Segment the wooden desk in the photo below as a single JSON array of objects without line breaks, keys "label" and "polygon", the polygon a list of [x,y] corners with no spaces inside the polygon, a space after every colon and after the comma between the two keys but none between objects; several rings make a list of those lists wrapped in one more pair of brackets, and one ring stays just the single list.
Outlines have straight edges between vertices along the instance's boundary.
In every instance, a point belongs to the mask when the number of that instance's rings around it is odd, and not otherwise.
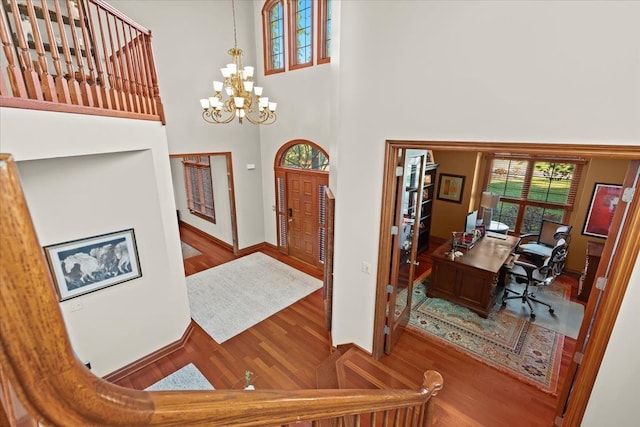
[{"label": "wooden desk", "polygon": [[499,284],[504,285],[504,273],[502,267],[512,257],[512,253],[519,239],[513,236],[509,236],[504,240],[487,237],[482,238],[469,250],[465,251],[463,256],[452,260],[445,255],[450,249],[450,241],[437,248],[432,254],[432,267],[431,282],[427,290],[427,296],[443,298],[473,310],[483,317],[487,317],[496,301],[496,289]]}]

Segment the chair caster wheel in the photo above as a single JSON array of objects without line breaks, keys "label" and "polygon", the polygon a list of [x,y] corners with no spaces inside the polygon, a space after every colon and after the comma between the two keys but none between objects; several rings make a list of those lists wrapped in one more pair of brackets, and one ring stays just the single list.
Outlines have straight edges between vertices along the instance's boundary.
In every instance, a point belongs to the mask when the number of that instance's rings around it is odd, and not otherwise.
[{"label": "chair caster wheel", "polygon": [[507,302],[503,300],[502,302],[502,306],[506,306],[507,304]]},{"label": "chair caster wheel", "polygon": [[536,317],[534,313],[531,313],[530,318],[531,320],[535,320],[535,316]]},{"label": "chair caster wheel", "polygon": [[554,309],[552,308],[550,308],[549,311],[550,314],[554,314]]}]

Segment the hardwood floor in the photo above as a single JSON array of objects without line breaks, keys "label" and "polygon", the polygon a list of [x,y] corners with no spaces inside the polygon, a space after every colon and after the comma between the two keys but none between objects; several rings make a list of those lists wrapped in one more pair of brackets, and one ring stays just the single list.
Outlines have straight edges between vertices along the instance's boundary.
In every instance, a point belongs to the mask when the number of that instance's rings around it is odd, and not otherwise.
[{"label": "hardwood floor", "polygon": [[[321,289],[310,295],[222,344],[215,343],[196,323],[183,348],[120,380],[118,384],[129,388],[143,389],[189,363],[193,363],[217,389],[238,389],[243,387],[243,377],[246,370],[254,372],[256,387],[264,389],[293,389],[316,388],[316,369],[331,353],[330,339],[325,329]],[[553,425],[556,398],[450,348],[407,330],[399,340],[393,353],[376,362],[362,351],[354,352],[348,363],[364,377],[371,376],[390,387],[399,388],[418,388],[425,370],[435,369],[444,376],[445,386],[436,399],[434,426],[546,426]],[[182,240],[204,253],[184,261],[187,275],[235,259],[232,253],[186,230],[181,230]],[[321,279],[321,272],[303,263],[289,260],[275,249],[265,248],[263,252]],[[562,384],[576,340],[565,338],[560,378]],[[368,387],[364,382],[358,387]]]}]

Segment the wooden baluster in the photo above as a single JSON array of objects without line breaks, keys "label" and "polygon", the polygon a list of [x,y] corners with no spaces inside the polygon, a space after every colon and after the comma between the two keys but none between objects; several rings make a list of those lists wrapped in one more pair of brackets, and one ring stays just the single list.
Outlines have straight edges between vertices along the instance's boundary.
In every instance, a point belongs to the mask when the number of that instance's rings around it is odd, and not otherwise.
[{"label": "wooden baluster", "polygon": [[400,411],[399,409],[395,409],[393,424],[393,426],[399,427],[400,425]]},{"label": "wooden baluster", "polygon": [[[2,43],[5,56],[7,60],[7,74],[11,88],[14,97],[23,98],[28,98],[27,88],[26,88],[23,75],[19,67],[17,67],[14,55],[14,48],[8,28],[9,28],[5,13],[0,13],[0,39]],[[8,93],[1,92],[3,96],[8,95]]]},{"label": "wooden baluster", "polygon": [[154,64],[155,64],[151,47],[152,36],[150,31],[146,40],[148,56],[149,60],[153,86],[153,90],[156,109],[158,115],[163,125],[167,124],[162,103],[161,99],[160,99],[157,75]]},{"label": "wooden baluster", "polygon": [[150,114],[157,114],[156,105],[154,99],[154,92],[152,72],[153,66],[151,62],[153,60],[147,48],[151,45],[147,41],[148,37],[150,37],[145,34],[140,34],[140,47],[142,54],[142,58],[145,77],[145,82],[146,92],[148,97],[149,107]]},{"label": "wooden baluster", "polygon": [[120,32],[118,24],[118,20],[116,18],[114,27],[116,39],[116,43],[119,48],[117,54],[119,61],[119,68],[122,85],[122,91],[125,97],[125,101],[126,111],[132,112],[134,111],[133,102],[130,86],[129,76],[127,75],[126,52],[127,48],[125,39],[123,42],[120,38]]},{"label": "wooden baluster", "polygon": [[[0,72],[0,96],[10,96],[11,94],[6,84],[4,73]],[[0,426],[2,425],[1,423]]]},{"label": "wooden baluster", "polygon": [[[74,48],[75,57],[78,70],[75,74],[76,80],[80,80],[78,82],[84,105],[90,106],[94,106],[91,90],[87,81],[87,76],[84,69],[83,51],[89,47],[83,46],[77,36],[76,25],[77,20],[72,11],[72,5],[71,0],[66,0],[67,8],[67,12],[69,23],[69,27]],[[81,21],[80,26],[84,25]],[[77,10],[75,7],[73,10]]]},{"label": "wooden baluster", "polygon": [[[111,51],[111,62],[114,78],[114,86],[118,100],[119,110],[128,111],[126,101],[126,97],[123,86],[123,79],[122,81],[119,53],[115,48],[114,43],[111,23],[109,18],[110,14],[106,14],[107,27],[109,36]],[[114,23],[114,26],[117,30],[117,23]],[[117,22],[115,16],[113,21]]]},{"label": "wooden baluster", "polygon": [[140,107],[140,112],[144,114],[149,114],[149,110],[147,109],[146,98],[144,93],[143,76],[140,53],[140,48],[141,40],[137,31],[133,33],[133,27],[128,25],[129,33],[129,37],[131,41],[131,50],[130,50],[132,62],[133,75],[134,77],[136,94]]},{"label": "wooden baluster", "polygon": [[425,420],[426,404],[424,404],[417,408],[417,417],[416,422],[417,420],[417,426],[421,427],[425,425]]},{"label": "wooden baluster", "polygon": [[126,64],[126,72],[129,79],[129,89],[132,102],[133,111],[138,112],[142,112],[140,102],[140,98],[138,93],[137,80],[135,70],[135,66],[133,53],[135,40],[131,39],[131,34],[129,30],[129,38],[127,38],[127,26],[130,30],[130,25],[125,26],[125,22],[121,21],[123,37],[123,43],[126,47],[125,52]]},{"label": "wooden baluster", "polygon": [[[94,15],[91,14],[90,3],[84,1],[82,2],[83,8],[83,13],[85,13],[85,18],[89,26],[89,34],[91,41],[97,74],[96,83],[96,88],[102,103],[103,108],[108,109],[113,109],[112,99],[107,90],[107,82],[103,68],[102,60],[97,38],[96,35],[96,27],[94,24],[94,16],[98,17],[99,24],[97,28],[101,32],[102,38],[103,53],[106,48],[104,44],[104,35],[100,20],[100,9],[96,6]],[[105,60],[105,68],[106,66],[106,58]]]},{"label": "wooden baluster", "polygon": [[54,78],[55,85],[58,102],[66,104],[70,104],[71,102],[67,80],[64,78],[59,56],[58,45],[55,36],[47,3],[47,0],[41,0],[41,4],[50,47],[50,52],[54,68],[56,74]]},{"label": "wooden baluster", "polygon": [[80,87],[75,77],[75,73],[65,29],[64,17],[61,11],[60,5],[58,0],[54,1],[56,20],[58,23],[59,28],[63,54],[67,70],[67,75],[65,76],[68,80],[68,85],[71,103],[77,105],[84,105]]},{"label": "wooden baluster", "polygon": [[35,48],[37,54],[40,73],[40,82],[43,93],[44,100],[51,102],[58,102],[58,99],[53,78],[50,74],[48,70],[47,58],[45,52],[42,38],[40,32],[33,2],[33,0],[27,0],[26,6],[31,25]]},{"label": "wooden baluster", "polygon": [[103,108],[102,94],[98,89],[96,75],[94,68],[94,62],[97,65],[99,58],[92,39],[90,43],[88,32],[89,30],[89,18],[85,13],[84,0],[78,0],[78,4],[77,6],[83,43],[85,47],[84,50],[84,56],[87,62],[88,71],[89,78],[88,82],[91,95],[94,101],[94,105],[99,108]]},{"label": "wooden baluster", "polygon": [[104,74],[100,75],[101,84],[105,87],[107,103],[110,109],[121,110],[118,96],[115,89],[115,78],[113,72],[113,63],[108,59],[112,56],[109,53],[105,37],[106,32],[102,22],[102,16],[104,13],[108,28],[108,16],[105,12],[98,8],[96,8],[96,14],[98,19],[98,23],[103,51],[107,77],[105,79]]},{"label": "wooden baluster", "polygon": [[384,410],[383,413],[382,423],[382,427],[388,427],[389,425],[389,410]]},{"label": "wooden baluster", "polygon": [[19,8],[15,0],[10,1],[13,16],[16,27],[16,31],[18,39],[18,45],[20,52],[18,56],[22,69],[28,96],[29,99],[43,100],[39,77],[36,71],[34,70],[30,54],[30,49],[28,45],[28,41],[25,35],[20,13]]}]

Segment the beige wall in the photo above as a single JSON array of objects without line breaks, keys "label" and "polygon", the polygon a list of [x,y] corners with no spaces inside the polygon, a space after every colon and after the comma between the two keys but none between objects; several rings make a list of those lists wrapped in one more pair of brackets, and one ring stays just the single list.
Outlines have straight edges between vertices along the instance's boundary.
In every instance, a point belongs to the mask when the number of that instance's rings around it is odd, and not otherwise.
[{"label": "beige wall", "polygon": [[570,247],[567,259],[566,269],[580,271],[584,270],[587,243],[590,241],[605,243],[605,239],[582,234],[584,223],[590,203],[595,183],[622,184],[624,177],[629,165],[629,161],[609,159],[592,159],[587,163],[581,182],[581,187],[577,196],[574,213],[571,216],[570,222],[573,226],[571,237]]},{"label": "beige wall", "polygon": [[[451,232],[458,231],[462,231],[465,215],[472,210],[475,204],[474,189],[477,195],[477,181],[482,181],[476,179],[477,171],[477,160],[478,154],[475,152],[466,152],[434,151],[434,156],[436,162],[440,165],[438,169],[438,175],[436,179],[436,196],[434,200],[434,208],[431,232],[432,236],[445,239],[451,238]],[[445,174],[465,176],[462,201],[461,203],[457,203],[445,200],[438,200],[437,195],[439,190],[440,174]]]}]

